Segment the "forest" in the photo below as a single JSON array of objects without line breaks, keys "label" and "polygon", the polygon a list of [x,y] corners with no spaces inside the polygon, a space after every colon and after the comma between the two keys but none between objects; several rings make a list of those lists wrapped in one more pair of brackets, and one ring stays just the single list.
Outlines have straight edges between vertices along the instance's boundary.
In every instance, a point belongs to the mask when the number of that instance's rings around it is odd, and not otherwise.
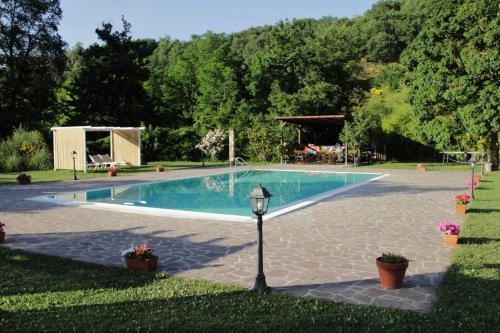
[{"label": "forest", "polygon": [[[275,116],[345,114],[349,120],[337,134],[338,139],[353,146],[386,145],[389,157],[398,160],[429,160],[437,158],[439,150],[486,150],[494,168],[498,166],[498,134],[500,127],[500,7],[497,0],[381,0],[363,15],[351,19],[326,16],[320,19],[296,19],[280,21],[273,25],[254,27],[232,34],[208,32],[185,41],[170,39],[134,39],[131,33],[132,24],[123,17],[121,27],[104,21],[95,31],[100,42],[86,47],[79,45],[70,48],[57,31],[63,14],[58,0],[6,0],[0,2],[0,141],[9,141],[17,130],[40,132],[31,136],[42,146],[50,146],[52,126],[90,125],[97,126],[145,126],[142,143],[144,160],[200,160],[200,152],[195,146],[209,130],[235,128],[237,155],[250,160],[277,161],[280,154],[280,128]],[[286,149],[293,146],[296,134],[291,127],[284,131]],[[0,144],[0,161],[7,153],[8,144]],[[96,137],[95,150],[106,141]],[[313,136],[305,130],[305,139]],[[12,168],[0,163],[0,169]]]}]

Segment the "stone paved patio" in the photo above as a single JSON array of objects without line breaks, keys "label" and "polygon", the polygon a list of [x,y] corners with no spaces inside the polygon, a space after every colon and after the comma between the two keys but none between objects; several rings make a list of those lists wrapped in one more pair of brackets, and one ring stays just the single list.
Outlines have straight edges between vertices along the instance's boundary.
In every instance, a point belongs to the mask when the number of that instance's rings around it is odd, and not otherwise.
[{"label": "stone paved patio", "polygon": [[[448,266],[451,249],[445,246],[435,224],[442,219],[458,220],[454,215],[454,194],[464,190],[465,172],[422,172],[399,170],[389,170],[390,176],[333,197],[311,206],[264,222],[265,270],[268,284],[278,290],[300,296],[311,296],[352,303],[393,307],[428,312],[436,298],[436,289]],[[154,180],[224,172],[224,168],[203,168],[159,173],[146,173],[127,176],[73,182],[57,182],[24,186],[0,186],[0,219],[7,222],[7,246],[101,264],[123,265],[120,252],[129,246],[132,241],[147,241],[160,256],[160,270],[183,277],[198,278],[250,287],[253,283],[256,269],[256,227],[253,223],[186,220],[99,210],[82,207],[67,207],[23,200],[30,197],[65,191],[95,188]],[[384,251],[400,252],[411,260],[404,286],[401,290],[386,290],[380,287],[374,260]],[[366,168],[356,170],[329,166],[287,166],[287,168],[369,172]]]}]

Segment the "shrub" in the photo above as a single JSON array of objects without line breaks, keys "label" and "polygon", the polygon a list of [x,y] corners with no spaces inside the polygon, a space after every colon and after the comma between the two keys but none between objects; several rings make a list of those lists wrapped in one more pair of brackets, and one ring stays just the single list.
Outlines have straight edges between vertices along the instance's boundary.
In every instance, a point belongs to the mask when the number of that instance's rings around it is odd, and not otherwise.
[{"label": "shrub", "polygon": [[169,160],[173,161],[180,160],[199,160],[201,153],[195,146],[199,139],[199,137],[193,129],[189,127],[184,127],[173,129],[158,127],[154,127],[150,125],[146,129],[141,136],[143,160],[146,161],[152,161]]},{"label": "shrub", "polygon": [[261,115],[257,115],[253,119],[246,132],[248,139],[248,147],[250,154],[248,154],[260,162],[267,162],[277,160],[280,154],[280,136],[279,127],[273,124],[277,124],[272,118]]},{"label": "shrub", "polygon": [[26,170],[30,170],[49,169],[51,165],[51,156],[40,132],[34,131],[27,131],[20,127],[7,139],[0,143],[0,171],[11,172]]}]

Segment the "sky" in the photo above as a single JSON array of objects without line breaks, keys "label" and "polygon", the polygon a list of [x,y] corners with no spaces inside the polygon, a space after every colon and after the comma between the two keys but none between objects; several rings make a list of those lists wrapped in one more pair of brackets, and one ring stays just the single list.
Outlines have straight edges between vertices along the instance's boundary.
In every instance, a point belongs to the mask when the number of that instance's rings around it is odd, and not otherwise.
[{"label": "sky", "polygon": [[103,21],[112,23],[115,29],[121,30],[121,15],[132,24],[131,31],[133,38],[159,38],[169,36],[173,39],[188,40],[194,34],[202,34],[207,31],[230,33],[240,31],[250,27],[276,23],[282,19],[303,18],[320,18],[324,16],[351,17],[362,15],[376,0],[61,0],[61,7],[63,11],[63,17],[58,30],[63,38],[71,47],[80,41],[85,47],[97,41],[95,30]]}]

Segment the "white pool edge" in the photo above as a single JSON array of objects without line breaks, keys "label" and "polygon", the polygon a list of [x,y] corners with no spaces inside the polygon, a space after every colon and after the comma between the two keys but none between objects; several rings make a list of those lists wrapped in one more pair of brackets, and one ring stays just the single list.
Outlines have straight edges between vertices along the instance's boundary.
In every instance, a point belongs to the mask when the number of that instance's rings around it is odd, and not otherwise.
[{"label": "white pool edge", "polygon": [[[76,207],[136,214],[168,217],[180,219],[198,219],[216,221],[241,222],[255,222],[255,217],[213,213],[199,212],[159,208],[131,206],[95,202],[73,201],[67,201],[49,198],[48,196],[37,196],[24,199],[24,200],[55,204],[61,206]],[[375,174],[379,176],[354,184],[348,185],[329,191],[318,194],[292,204],[280,207],[278,210],[272,211],[265,215],[266,220],[274,218],[317,203],[326,199],[362,186],[390,175],[391,174],[385,174],[365,172],[337,172],[318,170],[313,171],[307,170],[266,169],[255,168],[254,170],[286,171],[326,173],[347,174],[345,173],[356,174]],[[126,185],[88,190],[89,191],[99,190],[144,184],[152,182],[145,182]],[[195,177],[186,177],[184,178],[178,178],[164,181],[170,181]],[[74,191],[69,193],[78,193],[87,191]]]}]

